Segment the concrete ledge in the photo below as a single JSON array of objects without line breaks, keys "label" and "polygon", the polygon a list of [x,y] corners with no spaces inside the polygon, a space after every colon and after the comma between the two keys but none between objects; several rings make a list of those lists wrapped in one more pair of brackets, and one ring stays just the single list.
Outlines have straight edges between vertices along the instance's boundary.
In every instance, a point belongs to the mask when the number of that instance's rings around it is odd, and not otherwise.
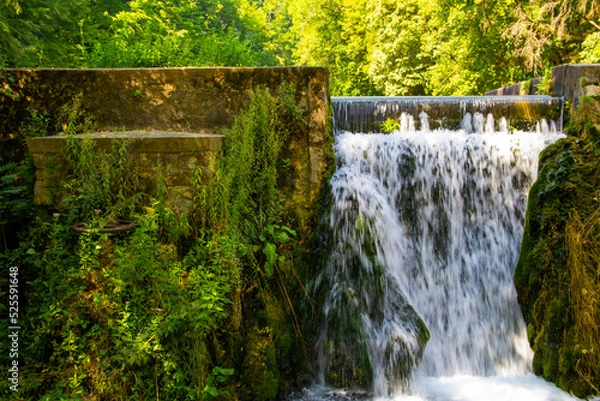
[{"label": "concrete ledge", "polygon": [[[197,133],[183,133],[152,130],[148,131],[101,132],[73,136],[76,140],[91,139],[95,149],[109,152],[123,141],[127,141],[127,155],[139,168],[138,175],[143,179],[155,176],[160,172],[164,177],[166,186],[171,202],[183,212],[188,211],[192,203],[191,181],[197,168],[202,167],[209,168],[212,154],[216,152],[224,141],[224,135]],[[39,205],[62,205],[63,194],[55,187],[56,177],[66,175],[66,162],[67,136],[51,136],[49,137],[31,138],[27,142],[36,167],[36,181],[34,189],[34,202]]]},{"label": "concrete ledge", "polygon": [[[392,97],[332,97],[335,126],[337,130],[357,132],[379,132],[381,123],[390,118],[399,121],[403,112],[411,115],[417,120],[421,112],[427,113],[429,125],[431,129],[443,128],[448,129],[457,129],[461,128],[466,113],[473,115],[480,113],[486,116],[491,113],[496,118],[504,117],[512,128],[523,130],[532,130],[541,119],[555,122],[560,128],[562,117],[562,100],[554,97],[536,95],[538,96],[480,96]],[[420,125],[416,120],[417,130]]]},{"label": "concrete ledge", "polygon": [[[126,139],[131,141],[129,148],[130,152],[140,153],[181,152],[197,152],[214,151],[218,150],[224,139],[223,135],[196,133],[184,133],[152,130],[150,131],[98,132],[74,136],[74,138],[89,138],[94,140],[96,146],[100,148],[109,150],[115,142],[115,140],[122,140]],[[33,154],[54,153],[62,153],[66,148],[67,136],[50,136],[46,137],[30,138],[27,142],[29,149]]]}]

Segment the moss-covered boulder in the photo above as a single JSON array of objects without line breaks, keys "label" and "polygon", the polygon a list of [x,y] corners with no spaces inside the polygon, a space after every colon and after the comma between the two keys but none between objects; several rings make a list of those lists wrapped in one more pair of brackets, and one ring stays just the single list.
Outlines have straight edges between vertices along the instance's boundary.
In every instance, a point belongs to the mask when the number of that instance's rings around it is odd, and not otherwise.
[{"label": "moss-covered boulder", "polygon": [[600,129],[600,102],[591,98],[582,98],[578,110],[573,113],[571,124],[566,130],[567,136],[547,148],[540,157],[540,169],[538,179],[531,189],[520,257],[515,272],[515,281],[519,299],[528,328],[529,341],[534,351],[533,369],[536,374],[581,397],[600,392]]}]

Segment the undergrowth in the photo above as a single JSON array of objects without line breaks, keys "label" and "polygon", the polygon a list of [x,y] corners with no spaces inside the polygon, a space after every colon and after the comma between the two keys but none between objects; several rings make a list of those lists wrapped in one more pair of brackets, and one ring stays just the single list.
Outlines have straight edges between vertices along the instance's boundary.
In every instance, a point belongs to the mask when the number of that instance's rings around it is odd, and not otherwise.
[{"label": "undergrowth", "polygon": [[[23,227],[21,242],[3,255],[13,255],[10,264],[15,265],[29,278],[26,309],[21,312],[23,329],[19,393],[9,391],[7,381],[2,382],[0,392],[15,399],[66,400],[182,400],[241,399],[268,400],[289,389],[294,361],[302,358],[302,338],[290,293],[296,279],[293,253],[298,247],[296,233],[285,216],[278,178],[290,168],[281,155],[293,130],[304,129],[304,112],[295,104],[293,92],[285,87],[275,94],[258,87],[226,136],[225,145],[210,167],[199,168],[193,179],[193,208],[187,213],[177,213],[167,201],[168,191],[158,165],[152,180],[140,180],[136,164],[128,156],[128,140],[106,150],[77,134],[93,126],[77,102],[64,107],[60,127],[67,139],[66,174],[56,181],[55,195],[58,208],[32,217],[29,227]],[[129,219],[136,224],[132,231],[113,235],[100,229],[115,219]],[[84,222],[87,232],[75,232],[71,225]],[[15,188],[30,194],[33,188]],[[3,189],[2,197],[11,194]]]},{"label": "undergrowth", "polygon": [[[234,306],[239,302],[255,311],[251,316],[239,309],[235,309],[232,329],[245,338],[246,354],[238,356],[238,364],[243,366],[241,395],[254,400],[268,400],[290,389],[293,360],[302,360],[304,345],[297,314],[288,288],[299,285],[293,255],[299,248],[292,222],[284,215],[283,198],[278,184],[282,175],[291,174],[291,164],[282,155],[292,133],[306,129],[304,111],[296,105],[293,92],[283,86],[275,97],[265,89],[257,90],[250,106],[236,118],[232,129],[226,136],[225,146],[213,172],[206,170],[200,171],[195,178],[197,189],[195,193],[193,219],[201,223],[200,238],[223,236],[241,245],[237,260],[241,269],[243,288],[234,296]],[[245,327],[239,327],[242,314],[246,319]]]},{"label": "undergrowth", "polygon": [[[24,157],[9,155],[0,156],[0,259],[9,263],[10,257],[10,250],[16,248],[24,232],[19,232],[21,227],[25,227],[29,225],[34,216],[33,197],[33,188],[35,181],[35,171],[32,156],[28,154]],[[29,138],[37,136],[44,136],[49,122],[45,115],[32,110],[29,117],[22,124],[19,134],[20,146],[25,147],[25,141]]]}]

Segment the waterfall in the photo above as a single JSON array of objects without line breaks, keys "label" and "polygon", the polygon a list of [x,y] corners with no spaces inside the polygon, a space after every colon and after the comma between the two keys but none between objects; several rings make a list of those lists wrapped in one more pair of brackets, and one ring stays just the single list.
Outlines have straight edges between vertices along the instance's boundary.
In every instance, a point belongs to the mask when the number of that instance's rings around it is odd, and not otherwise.
[{"label": "waterfall", "polygon": [[[334,102],[336,129],[335,148],[339,167],[331,180],[332,208],[328,218],[332,249],[327,265],[310,285],[311,290],[323,303],[323,325],[318,342],[320,383],[339,386],[367,388],[375,397],[419,391],[414,378],[526,376],[530,371],[532,355],[513,283],[513,273],[518,256],[529,189],[536,177],[540,150],[563,135],[546,121],[535,124],[533,132],[509,131],[506,119],[495,120],[488,114],[464,111],[458,130],[430,129],[427,114],[419,113],[420,129],[416,130],[413,116],[403,111],[400,117],[400,130],[387,134],[349,133],[347,107],[336,107]],[[354,125],[359,126],[361,121],[354,118]]]}]

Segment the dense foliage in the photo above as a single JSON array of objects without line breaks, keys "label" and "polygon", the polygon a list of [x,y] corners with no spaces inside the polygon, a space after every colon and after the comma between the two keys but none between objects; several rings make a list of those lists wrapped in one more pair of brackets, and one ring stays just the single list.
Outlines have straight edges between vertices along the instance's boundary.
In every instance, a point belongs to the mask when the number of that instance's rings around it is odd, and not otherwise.
[{"label": "dense foliage", "polygon": [[570,125],[566,130],[569,136],[554,143],[542,153],[539,178],[531,189],[521,253],[515,274],[515,284],[528,327],[529,340],[535,353],[533,365],[534,372],[581,397],[600,393],[600,164],[600,104],[592,98],[583,97]]},{"label": "dense foliage", "polygon": [[[198,168],[193,181],[194,203],[187,213],[178,212],[168,201],[160,165],[148,179],[137,173],[139,166],[127,156],[128,140],[123,140],[110,149],[97,148],[94,141],[72,135],[93,127],[93,119],[81,112],[77,97],[67,108],[62,133],[67,136],[67,149],[64,161],[69,175],[57,175],[55,194],[59,209],[33,213],[32,196],[33,171],[30,158],[4,166],[0,172],[0,195],[2,202],[0,228],[12,230],[11,239],[19,231],[20,240],[3,246],[0,263],[14,270],[21,284],[19,359],[19,392],[9,391],[10,381],[2,381],[0,395],[14,399],[69,400],[107,400],[146,399],[185,400],[240,399],[265,400],[273,398],[295,384],[292,367],[304,358],[303,345],[291,295],[298,285],[295,261],[290,255],[303,255],[292,221],[286,221],[278,182],[291,166],[281,155],[292,132],[304,129],[304,111],[295,105],[293,92],[282,88],[276,95],[257,87],[246,109],[237,117],[222,150],[210,168]],[[132,231],[116,234],[100,231],[106,224],[123,217],[136,223]],[[43,135],[47,119],[35,114],[23,125],[24,135]],[[77,232],[72,229],[74,223],[83,223],[89,232]],[[8,351],[1,354],[2,367],[10,364]],[[8,324],[3,324],[0,333],[6,339]],[[8,278],[9,270],[2,268],[3,281]],[[0,293],[6,299],[6,287]]]},{"label": "dense foliage", "polygon": [[303,64],[328,66],[332,72],[332,95],[445,95],[476,94],[540,74],[546,69],[564,63],[600,61],[600,3],[596,0],[473,0],[467,1],[445,0],[370,1],[364,0],[156,0],[64,0],[0,0],[0,66],[15,67],[141,67],[164,66],[233,66]]}]

